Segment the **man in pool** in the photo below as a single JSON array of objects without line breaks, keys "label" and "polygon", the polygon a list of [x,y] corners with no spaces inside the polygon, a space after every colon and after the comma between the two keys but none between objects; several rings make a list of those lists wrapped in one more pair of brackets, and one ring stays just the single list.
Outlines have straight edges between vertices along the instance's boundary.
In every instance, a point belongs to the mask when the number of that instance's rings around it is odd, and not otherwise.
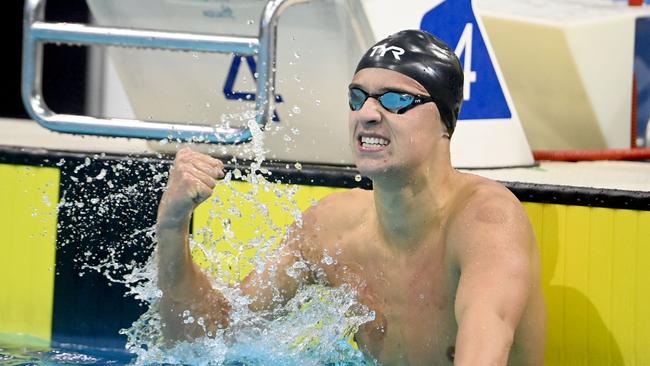
[{"label": "man in pool", "polygon": [[[373,181],[373,191],[356,189],[330,195],[303,213],[303,225],[291,227],[274,264],[261,274],[254,272],[242,283],[242,291],[255,299],[250,308],[262,310],[292,298],[300,285],[314,281],[314,274],[307,272],[295,279],[285,271],[301,258],[312,263],[321,263],[323,252],[338,253],[335,264],[321,266],[329,286],[351,284],[359,289],[359,301],[377,313],[374,321],[361,327],[355,338],[362,350],[384,365],[543,365],[545,311],[540,284],[539,254],[527,215],[518,200],[501,184],[451,168],[450,143],[462,99],[463,74],[458,58],[446,44],[424,31],[411,30],[399,32],[377,43],[362,57],[349,88],[349,127],[352,151],[358,170]],[[205,319],[209,329],[227,326],[230,306],[191,259],[188,243],[189,219],[195,207],[210,196],[217,180],[224,176],[221,161],[187,149],[178,151],[160,207],[157,226],[159,271],[158,278],[163,294],[161,305],[164,335],[172,341],[204,336],[204,329],[184,322],[181,313],[186,310]]]}]

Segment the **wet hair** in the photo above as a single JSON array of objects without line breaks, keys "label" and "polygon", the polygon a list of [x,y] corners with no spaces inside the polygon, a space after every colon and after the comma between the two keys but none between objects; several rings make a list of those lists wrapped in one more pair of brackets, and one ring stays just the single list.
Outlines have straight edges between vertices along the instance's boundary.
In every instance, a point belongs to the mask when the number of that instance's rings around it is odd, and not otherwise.
[{"label": "wet hair", "polygon": [[463,99],[463,85],[464,75],[459,59],[446,43],[427,32],[420,30],[405,30],[394,34],[378,42],[367,51],[361,59],[354,73],[366,68],[382,68],[392,70],[408,76],[420,83],[427,91],[436,104],[450,137],[453,133]]}]

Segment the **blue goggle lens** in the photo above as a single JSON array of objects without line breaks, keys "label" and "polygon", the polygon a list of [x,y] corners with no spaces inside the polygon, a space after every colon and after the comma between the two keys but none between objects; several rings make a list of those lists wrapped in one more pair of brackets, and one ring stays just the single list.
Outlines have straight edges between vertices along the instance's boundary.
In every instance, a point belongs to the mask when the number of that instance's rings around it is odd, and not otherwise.
[{"label": "blue goggle lens", "polygon": [[349,88],[349,103],[351,110],[356,111],[360,110],[369,97],[373,97],[377,99],[384,108],[394,113],[397,113],[404,108],[411,106],[415,100],[415,96],[408,94],[389,91],[380,95],[370,95],[358,88]]},{"label": "blue goggle lens", "polygon": [[366,100],[367,100],[368,96],[365,92],[357,88],[353,88],[349,89],[349,101],[350,107],[353,111],[357,111],[361,109]]},{"label": "blue goggle lens", "polygon": [[411,95],[407,94],[401,94],[394,92],[387,92],[379,97],[378,99],[381,105],[388,110],[395,112],[400,109],[401,109],[410,105],[414,102],[415,97]]}]

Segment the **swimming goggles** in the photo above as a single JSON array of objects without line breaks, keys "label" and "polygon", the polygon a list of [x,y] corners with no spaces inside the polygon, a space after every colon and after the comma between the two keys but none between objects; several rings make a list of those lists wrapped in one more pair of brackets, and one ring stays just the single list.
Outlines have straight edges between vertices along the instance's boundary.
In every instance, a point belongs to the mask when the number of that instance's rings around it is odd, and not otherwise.
[{"label": "swimming goggles", "polygon": [[412,95],[407,93],[391,91],[388,91],[381,94],[369,94],[360,88],[352,87],[349,90],[349,106],[352,111],[356,111],[360,110],[368,98],[371,97],[377,99],[383,108],[393,113],[402,114],[418,105],[434,101],[432,98],[423,96]]}]

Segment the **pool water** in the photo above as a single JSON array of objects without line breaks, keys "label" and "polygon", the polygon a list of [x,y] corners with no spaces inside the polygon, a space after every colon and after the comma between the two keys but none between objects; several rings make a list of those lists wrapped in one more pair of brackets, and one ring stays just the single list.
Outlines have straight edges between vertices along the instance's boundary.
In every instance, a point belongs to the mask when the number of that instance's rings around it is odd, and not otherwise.
[{"label": "pool water", "polygon": [[[47,342],[35,338],[3,334],[0,334],[0,365],[12,366],[45,365],[127,365],[138,364],[135,355],[124,350],[90,348],[85,346],[70,344],[55,344],[46,347]],[[213,364],[228,366],[261,365],[302,365],[301,360],[281,360],[275,355],[270,355],[266,352],[244,347],[239,347],[237,360],[229,360]],[[319,365],[335,366],[374,365],[373,362],[358,359],[354,360],[331,362],[323,362]],[[186,363],[190,365],[212,365],[213,363],[199,362],[201,363]],[[172,365],[165,363],[155,363],[155,365]]]},{"label": "pool water", "polygon": [[31,337],[5,334],[0,334],[0,365],[13,366],[26,365],[124,365],[130,363],[134,359],[134,355],[129,353],[125,350],[105,349],[90,348],[85,346],[70,344],[52,344],[50,347],[49,343],[43,340]]}]

